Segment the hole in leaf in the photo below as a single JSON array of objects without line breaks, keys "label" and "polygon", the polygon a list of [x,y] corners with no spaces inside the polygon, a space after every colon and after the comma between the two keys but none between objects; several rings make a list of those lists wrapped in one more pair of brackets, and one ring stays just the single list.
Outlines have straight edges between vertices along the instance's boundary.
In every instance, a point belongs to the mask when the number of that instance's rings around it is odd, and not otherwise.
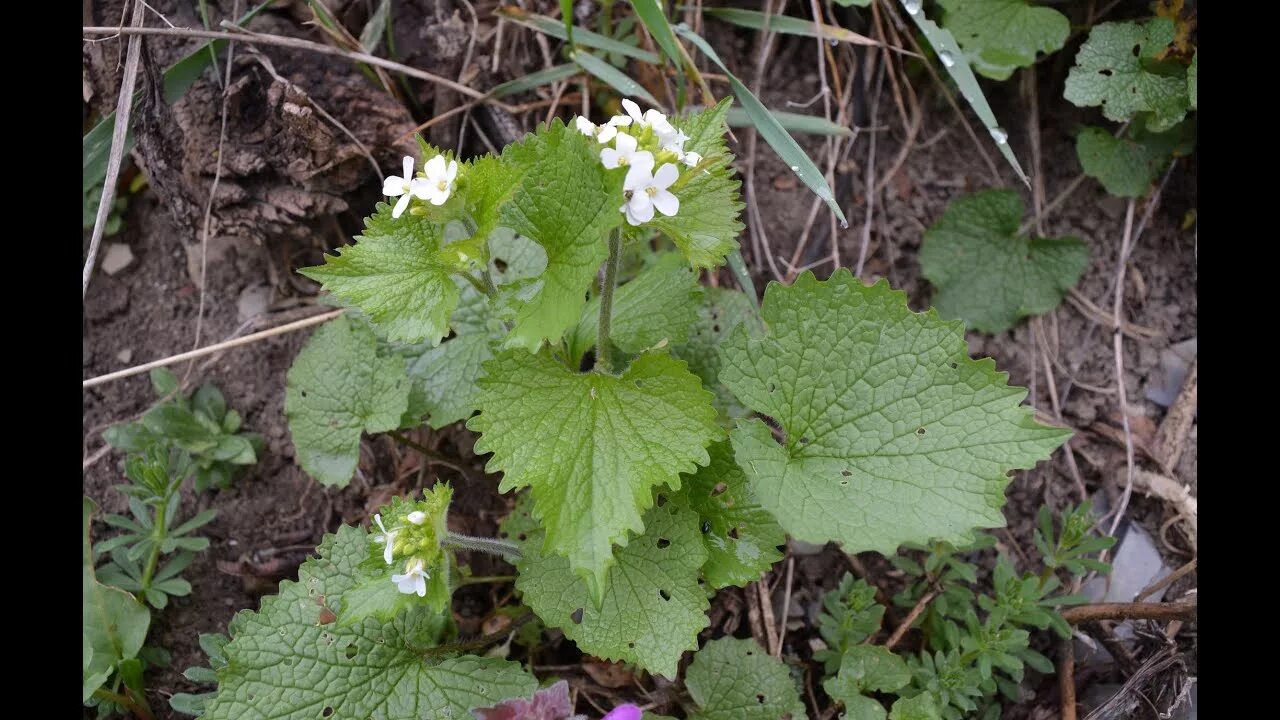
[{"label": "hole in leaf", "polygon": [[719,333],[721,329],[719,324],[717,323],[713,324],[712,328],[713,332],[718,333]]},{"label": "hole in leaf", "polygon": [[702,534],[706,534],[710,532],[712,528],[712,526],[709,520],[703,520],[701,527]]},{"label": "hole in leaf", "polygon": [[527,534],[522,532],[517,535],[518,540],[522,542],[526,540],[527,539],[526,535]]},{"label": "hole in leaf", "polygon": [[709,494],[713,497],[720,495],[727,491],[727,484],[723,482],[717,482]]},{"label": "hole in leaf", "polygon": [[958,369],[958,363],[954,362],[952,362],[948,365],[950,365],[951,369]]},{"label": "hole in leaf", "polygon": [[850,470],[846,469],[841,472],[842,476],[847,477],[848,477],[852,476],[852,472]]},{"label": "hole in leaf", "polygon": [[358,648],[356,644],[352,643],[344,649],[344,654],[346,658],[350,660],[355,658],[358,652]]},{"label": "hole in leaf", "polygon": [[664,601],[670,601],[671,597],[669,593],[664,589],[659,589],[659,594]]},{"label": "hole in leaf", "polygon": [[766,695],[759,693],[755,696],[759,704],[764,704],[766,700]]},{"label": "hole in leaf", "polygon": [[664,494],[659,494],[656,499],[655,503],[657,507],[662,507],[666,505],[667,499]]},{"label": "hole in leaf", "polygon": [[666,538],[659,538],[656,545],[659,549],[664,549],[670,546],[670,540]]},{"label": "hole in leaf", "polygon": [[773,393],[775,392],[776,388],[775,384],[771,382],[771,383],[768,384],[767,388],[768,392],[772,394]]},{"label": "hole in leaf", "polygon": [[326,706],[322,711],[321,716],[327,718],[333,715],[333,707]]},{"label": "hole in leaf", "polygon": [[728,536],[733,539],[739,539],[739,529],[735,526],[728,531]]},{"label": "hole in leaf", "polygon": [[1113,71],[1109,69],[1103,69],[1099,70],[1099,74],[1106,77],[1110,77],[1113,75]]},{"label": "hole in leaf", "polygon": [[628,642],[628,648],[630,649],[634,649],[635,647],[635,643],[633,642]]},{"label": "hole in leaf", "polygon": [[581,624],[583,617],[584,612],[584,608],[579,607],[571,615],[571,620],[576,624]]},{"label": "hole in leaf", "polygon": [[494,258],[493,262],[496,269],[500,272],[504,272],[508,269],[508,264],[503,260],[499,258]]},{"label": "hole in leaf", "polygon": [[752,650],[747,650],[746,653],[747,656],[750,656],[754,655],[754,651]]},{"label": "hole in leaf", "polygon": [[848,480],[843,480],[838,483],[842,486],[847,486],[850,484]]},{"label": "hole in leaf", "polygon": [[917,435],[922,436],[926,434],[926,428],[922,426],[917,429],[916,432]]},{"label": "hole in leaf", "polygon": [[308,395],[306,391],[304,390],[302,391],[301,392],[301,397],[305,398],[309,396]]},{"label": "hole in leaf", "polygon": [[1135,44],[1132,49],[1132,53],[1134,57],[1140,57],[1140,51],[1141,45]]},{"label": "hole in leaf", "polygon": [[805,437],[801,437],[800,439],[799,437],[799,443],[803,445],[803,444],[807,444],[810,442],[809,438]]}]

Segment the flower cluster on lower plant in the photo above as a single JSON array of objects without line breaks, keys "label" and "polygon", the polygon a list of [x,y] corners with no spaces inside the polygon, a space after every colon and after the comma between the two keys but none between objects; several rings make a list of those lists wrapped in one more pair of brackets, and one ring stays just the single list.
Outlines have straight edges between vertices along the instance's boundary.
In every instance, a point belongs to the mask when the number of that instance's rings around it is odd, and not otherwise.
[{"label": "flower cluster on lower plant", "polygon": [[379,532],[369,536],[375,550],[387,566],[395,566],[400,560],[404,562],[404,573],[392,573],[391,579],[401,593],[426,597],[428,581],[432,578],[429,569],[439,561],[442,553],[441,542],[447,532],[446,523],[447,511],[453,489],[447,484],[439,484],[424,494],[424,499],[416,502],[402,502],[397,498],[390,507],[386,522],[379,512],[372,517]]},{"label": "flower cluster on lower plant", "polygon": [[[664,114],[654,109],[641,112],[639,106],[629,98],[620,101],[627,114],[615,116],[602,125],[596,125],[583,116],[576,117],[574,121],[577,130],[605,145],[600,154],[602,164],[607,168],[628,167],[624,188],[625,203],[619,208],[631,226],[638,226],[653,219],[655,211],[672,218],[679,212],[679,198],[668,189],[680,178],[679,163],[695,169],[703,159],[697,152],[685,152],[684,143],[690,138],[672,125]],[[654,171],[658,161],[664,162]]]},{"label": "flower cluster on lower plant", "polygon": [[389,176],[384,180],[383,195],[399,198],[392,210],[392,218],[399,218],[408,207],[412,198],[417,198],[437,206],[443,205],[451,195],[458,172],[458,164],[455,159],[446,161],[444,155],[437,155],[424,163],[423,170],[417,177],[414,173],[415,161],[411,156],[404,156],[403,161],[403,176]]}]

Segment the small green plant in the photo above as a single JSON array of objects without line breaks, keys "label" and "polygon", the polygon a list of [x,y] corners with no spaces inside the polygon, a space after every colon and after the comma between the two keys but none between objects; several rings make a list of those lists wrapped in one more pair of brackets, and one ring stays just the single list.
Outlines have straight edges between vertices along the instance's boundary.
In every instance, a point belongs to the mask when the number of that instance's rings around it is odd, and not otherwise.
[{"label": "small green plant", "polygon": [[1093,519],[1087,502],[1064,513],[1060,530],[1055,534],[1049,508],[1042,508],[1034,542],[1041,555],[1041,571],[1019,575],[1005,556],[998,554],[989,584],[979,583],[979,568],[972,560],[974,554],[994,546],[994,538],[985,534],[960,547],[943,541],[914,548],[924,554],[921,563],[904,554],[892,558],[893,564],[909,578],[907,586],[893,598],[898,608],[923,608],[914,624],[924,636],[922,649],[899,656],[883,646],[847,643],[848,628],[862,625],[852,637],[868,637],[879,623],[871,590],[848,577],[823,600],[826,611],[819,618],[819,628],[830,650],[841,650],[833,671],[830,651],[824,657],[830,677],[823,686],[833,698],[845,704],[850,717],[886,717],[878,701],[865,694],[869,689],[898,695],[889,718],[902,706],[903,717],[910,710],[932,718],[1000,718],[1003,698],[1016,701],[1027,666],[1041,673],[1053,673],[1053,663],[1031,647],[1031,631],[1051,629],[1061,638],[1070,638],[1070,628],[1053,607],[1083,601],[1082,597],[1063,593],[1057,569],[1078,577],[1091,570],[1108,573],[1110,566],[1087,556],[1112,546],[1115,539],[1091,535]]},{"label": "small green plant", "polygon": [[148,453],[152,448],[175,449],[189,456],[194,466],[194,486],[198,493],[211,487],[227,489],[240,468],[255,464],[264,442],[259,434],[241,431],[242,419],[237,411],[228,407],[222,394],[213,384],[203,384],[187,398],[179,394],[177,377],[164,367],[151,371],[152,385],[160,402],[146,413],[140,421],[111,427],[104,432],[104,440],[113,447],[131,453]]},{"label": "small green plant", "polygon": [[[169,655],[163,648],[143,646],[152,616],[143,601],[158,610],[166,607],[170,597],[190,594],[190,583],[178,576],[208,544],[208,540],[191,534],[215,518],[215,511],[207,510],[177,525],[181,485],[193,474],[192,462],[183,452],[153,445],[145,455],[129,456],[124,467],[130,483],[115,488],[128,497],[130,516],[107,514],[102,520],[122,533],[93,545],[90,539],[90,519],[96,508],[87,497],[83,502],[84,671],[83,702],[99,708],[99,717],[125,711],[143,719],[153,717],[147,703],[141,675],[149,665],[168,665]],[[95,557],[110,554],[109,562],[97,568]]]},{"label": "small green plant", "polygon": [[[179,489],[194,469],[189,458],[180,452],[153,446],[146,455],[131,456],[126,461],[125,472],[131,484],[114,486],[118,491],[128,496],[130,516],[109,514],[103,518],[107,524],[121,530],[120,534],[97,544],[93,550],[100,555],[110,553],[111,562],[99,571],[101,581],[135,594],[157,609],[164,609],[170,596],[185,596],[191,592],[190,584],[178,576],[209,543],[206,538],[190,535],[216,517],[216,510],[206,510],[181,523],[176,523],[180,502]],[[173,555],[163,565],[160,561],[167,555]]]}]

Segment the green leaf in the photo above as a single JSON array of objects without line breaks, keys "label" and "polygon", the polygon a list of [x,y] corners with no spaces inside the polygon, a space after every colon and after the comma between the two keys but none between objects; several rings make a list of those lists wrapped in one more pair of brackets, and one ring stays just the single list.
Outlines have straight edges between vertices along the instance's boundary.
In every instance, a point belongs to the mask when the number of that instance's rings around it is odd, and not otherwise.
[{"label": "green leaf", "polygon": [[463,718],[475,707],[491,705],[505,698],[531,694],[538,683],[512,662],[466,655],[451,657],[422,644],[423,627],[437,625],[440,617],[420,608],[404,613],[388,624],[369,619],[349,628],[321,620],[322,605],[330,598],[340,598],[365,576],[357,568],[369,554],[367,532],[343,525],[335,535],[327,535],[318,549],[319,558],[308,559],[299,569],[299,582],[282,581],[279,594],[262,599],[260,611],[240,611],[230,625],[232,639],[225,647],[228,665],[218,670],[219,686],[216,696],[209,701],[203,720],[228,720],[249,717],[270,717],[279,720],[312,720],[323,717],[346,718]]},{"label": "green leaf", "polygon": [[[826,136],[853,137],[853,131],[848,127],[837,124],[821,116],[802,114],[784,111],[770,110],[771,114],[786,131],[793,133],[802,133]],[[727,124],[732,127],[750,127],[755,124],[742,108],[729,108],[725,119]]]},{"label": "green leaf", "polygon": [[1187,72],[1188,90],[1189,106],[1193,109],[1198,109],[1198,49],[1192,59],[1192,60]]},{"label": "green leaf", "polygon": [[616,564],[608,570],[608,585],[598,609],[585,579],[574,574],[565,558],[544,552],[542,538],[533,534],[524,545],[524,558],[520,561],[517,587],[526,602],[548,626],[559,628],[585,652],[605,659],[633,662],[656,674],[675,679],[682,652],[697,648],[697,634],[709,624],[707,595],[698,583],[699,570],[706,558],[695,515],[670,503],[662,507],[652,507],[644,516],[645,532],[618,551]]},{"label": "green leaf", "polygon": [[890,720],[942,720],[942,716],[935,699],[932,694],[925,692],[910,698],[900,698],[894,702],[889,716]]},{"label": "green leaf", "polygon": [[997,80],[1006,80],[1016,68],[1033,66],[1038,52],[1053,53],[1062,48],[1070,32],[1070,23],[1066,16],[1052,8],[1032,5],[1026,0],[939,0],[945,11],[943,24],[960,43],[981,74]]},{"label": "green leaf", "polygon": [[324,485],[346,486],[357,467],[361,432],[383,432],[396,429],[408,403],[409,383],[403,358],[395,356],[379,357],[376,352],[376,339],[371,329],[359,321],[340,316],[318,329],[295,360],[288,374],[284,409],[299,462],[306,471]]},{"label": "green leaf", "polygon": [[1077,283],[1089,263],[1088,246],[1075,237],[1039,238],[1018,235],[1025,208],[1019,195],[1012,190],[988,190],[953,200],[941,218],[925,233],[920,259],[923,274],[938,289],[932,303],[943,318],[962,318],[970,328],[993,334],[1003,333],[1024,317],[1050,312],[1060,304],[1067,291]]},{"label": "green leaf", "polygon": [[823,686],[829,695],[851,707],[857,703],[850,700],[871,691],[894,692],[906,686],[913,677],[905,662],[891,651],[882,646],[864,645],[855,645],[845,650],[838,675],[825,681]]},{"label": "green leaf", "polygon": [[787,667],[779,660],[772,657],[752,639],[726,637],[708,642],[695,656],[687,671],[686,686],[698,710],[691,715],[691,720],[778,720],[782,718],[804,719],[807,714]]},{"label": "green leaf", "polygon": [[536,349],[544,341],[556,342],[578,320],[589,287],[607,253],[605,240],[609,232],[618,226],[623,217],[620,210],[624,172],[606,170],[600,162],[592,141],[556,119],[551,125],[504,151],[504,160],[527,167],[522,184],[503,211],[502,224],[541,246],[546,251],[547,265],[529,298],[519,307],[513,329],[507,341],[509,346]]},{"label": "green leaf", "polygon": [[1119,138],[1100,128],[1088,127],[1081,130],[1076,140],[1076,148],[1081,166],[1086,174],[1099,180],[1109,194],[1119,197],[1143,197],[1185,140],[1182,128],[1176,127],[1164,133],[1152,133],[1141,127],[1134,127],[1129,137]]},{"label": "green leaf", "polygon": [[[695,275],[691,272],[681,256],[675,253],[666,253],[634,279],[617,288],[613,300],[610,340],[615,347],[629,354],[637,354],[666,340],[671,345],[683,345],[688,339],[690,329],[697,319],[697,308],[702,292]],[[570,343],[571,358],[581,359],[587,350],[595,346],[597,340],[600,298],[596,296],[584,309]]]},{"label": "green leaf", "polygon": [[459,266],[465,266],[469,258],[450,255],[450,248],[455,255],[461,247],[476,248],[480,265],[488,261],[488,240],[499,224],[502,207],[509,201],[520,183],[523,174],[521,166],[506,163],[492,155],[486,155],[463,163],[456,193],[444,206],[452,213],[467,218],[464,222],[471,231],[471,240],[448,246],[441,254]]},{"label": "green leaf", "polygon": [[747,87],[731,72],[707,42],[682,23],[674,28],[681,36],[692,43],[724,72],[735,96],[755,125],[760,135],[808,188],[827,204],[830,210],[834,212],[843,225],[847,227],[847,220],[835,198],[822,173],[771,113]]},{"label": "green leaf", "polygon": [[1152,131],[1159,132],[1170,128],[1184,117],[1189,107],[1189,87],[1184,68],[1180,64],[1157,61],[1157,56],[1174,40],[1175,28],[1172,19],[1156,17],[1142,24],[1135,22],[1111,22],[1095,25],[1079,51],[1065,84],[1064,98],[1080,107],[1101,106],[1104,116],[1113,121],[1124,122],[1140,112],[1152,112],[1156,117],[1147,125]]},{"label": "green leaf", "polygon": [[340,256],[326,255],[324,265],[300,269],[300,273],[320,283],[336,297],[361,309],[390,340],[408,343],[427,341],[437,344],[449,332],[448,321],[458,302],[458,290],[451,276],[454,267],[441,255],[441,228],[428,217],[407,212],[399,218],[392,218],[392,205],[379,201],[373,215],[365,219],[366,228],[356,244],[339,248]]},{"label": "green leaf", "polygon": [[486,375],[481,380],[480,414],[467,422],[470,429],[483,434],[474,447],[477,454],[493,452],[486,470],[505,473],[498,490],[505,492],[531,486],[535,515],[547,530],[544,551],[567,557],[572,570],[587,579],[597,605],[603,595],[606,573],[614,561],[612,544],[627,544],[627,534],[644,532],[641,515],[652,503],[652,488],[659,486],[680,487],[679,475],[709,462],[705,446],[723,437],[707,392],[685,364],[660,351],[641,354],[620,377],[599,373],[576,374],[544,355],[508,351],[486,364]]},{"label": "green leaf", "polygon": [[818,629],[828,648],[814,652],[814,659],[824,662],[828,675],[839,669],[846,650],[862,642],[880,629],[885,609],[875,600],[876,589],[862,579],[855,579],[851,574],[845,573],[837,587],[823,596],[823,611],[818,615]]},{"label": "green leaf", "polygon": [[[770,32],[815,38],[819,37],[819,31],[814,21],[810,19],[778,14],[767,15],[759,11],[734,8],[704,8],[703,14],[735,25],[761,31],[767,28]],[[861,45],[880,46],[880,42],[841,27],[821,23],[821,37],[829,41],[844,42]]]},{"label": "green leaf", "polygon": [[673,189],[680,201],[680,211],[674,216],[656,214],[651,224],[673,241],[693,267],[712,269],[724,264],[726,254],[738,248],[737,237],[744,227],[739,219],[743,206],[738,193],[740,185],[732,167],[733,157],[725,145],[725,118],[730,102],[728,97],[716,105],[684,120],[678,119],[673,123],[690,138],[685,143],[685,152],[696,152],[703,156],[703,161],[691,178]]},{"label": "green leaf", "polygon": [[661,2],[657,0],[631,0],[631,4],[637,15],[651,35],[677,70],[678,76],[683,76],[678,72],[683,66],[683,55],[675,38]]},{"label": "green leaf", "polygon": [[720,359],[719,350],[723,343],[739,325],[745,325],[752,332],[758,331],[760,326],[751,298],[740,291],[722,288],[705,288],[703,300],[697,308],[698,319],[690,330],[688,343],[673,350],[673,354],[688,362],[690,370],[699,376],[706,387],[715,393],[717,406],[728,418],[740,417],[748,413],[719,381]]},{"label": "green leaf", "polygon": [[649,105],[657,107],[662,104],[638,82],[606,61],[584,50],[573,53],[573,60],[585,71],[611,86],[624,96],[641,98]]},{"label": "green leaf", "polygon": [[996,372],[993,360],[969,360],[961,324],[941,321],[934,312],[911,313],[903,293],[891,290],[884,280],[868,288],[843,268],[821,283],[810,272],[802,273],[791,287],[770,283],[761,313],[771,333],[753,340],[740,328],[723,348],[720,378],[746,406],[777,421],[785,435],[784,445],[776,442],[768,425],[759,420],[741,421],[731,435],[736,457],[761,502],[793,537],[811,542],[840,541],[848,553],[871,550],[891,555],[901,543],[968,539],[973,528],[1003,526],[1002,506],[1010,469],[1030,468],[1069,437],[1069,431],[1036,424],[1031,409],[1019,406],[1026,390],[1007,386],[1007,375]]},{"label": "green leaf", "polygon": [[150,622],[150,612],[132,596],[122,590],[101,584],[95,577],[90,531],[91,517],[97,506],[87,497],[82,497],[82,614],[83,672],[82,701],[87,701],[97,689],[103,685],[120,662],[134,658],[142,648]]},{"label": "green leaf", "polygon": [[676,497],[699,515],[703,542],[708,550],[708,558],[703,567],[704,577],[712,590],[732,585],[742,587],[757,579],[783,556],[777,547],[786,543],[785,534],[771,515],[760,506],[747,484],[745,475],[734,460],[730,444],[725,441],[714,443],[708,449],[710,463],[691,475],[684,476],[682,489]]},{"label": "green leaf", "polygon": [[176,392],[179,386],[179,381],[175,374],[167,368],[162,367],[152,369],[149,374],[150,381],[158,398],[163,398]]},{"label": "green leaf", "polygon": [[919,0],[901,0],[908,13],[934,50],[948,74],[952,77],[964,98],[987,129],[998,149],[1020,179],[1029,187],[1030,182],[1008,143],[1008,132],[1000,126],[973,72],[968,55],[964,53],[952,33],[927,18],[921,8],[923,3]]},{"label": "green leaf", "polygon": [[[662,59],[659,55],[613,39],[581,27],[570,25],[573,33],[573,43],[637,59],[642,62],[657,65],[662,64]],[[568,40],[567,26],[559,20],[525,11],[519,7],[505,6],[494,10],[496,14],[505,19],[562,40]]]}]

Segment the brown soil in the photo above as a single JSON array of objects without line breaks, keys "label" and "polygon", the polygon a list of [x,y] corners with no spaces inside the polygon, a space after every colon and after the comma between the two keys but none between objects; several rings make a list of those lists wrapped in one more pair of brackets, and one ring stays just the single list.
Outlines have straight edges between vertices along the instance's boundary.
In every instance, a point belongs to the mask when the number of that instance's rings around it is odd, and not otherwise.
[{"label": "brown soil", "polygon": [[[214,203],[203,296],[205,311],[201,345],[315,313],[315,287],[292,272],[353,235],[378,193],[368,160],[350,139],[308,109],[307,96],[338,117],[389,171],[406,146],[400,139],[416,122],[456,106],[458,98],[416,82],[409,84],[415,114],[339,59],[268,49],[263,52],[289,86],[273,78],[258,60],[238,51],[218,195]],[[425,462],[386,438],[366,439],[359,474],[346,489],[321,488],[297,467],[283,415],[285,374],[309,332],[277,337],[194,363],[188,386],[212,381],[267,444],[259,462],[225,491],[184,495],[183,518],[212,506],[219,517],[203,531],[213,543],[184,574],[194,591],[155,615],[149,642],[172,651],[172,666],[151,671],[147,679],[153,709],[169,718],[168,695],[205,690],[180,676],[183,668],[204,664],[197,634],[225,632],[230,617],[290,575],[323,534],[343,523],[359,523],[394,494],[410,492],[441,476],[456,483],[455,530],[490,535],[509,506],[472,452],[473,435],[458,427],[416,437],[463,463],[468,475]],[[207,76],[170,110],[141,121],[138,160],[148,171],[151,186],[131,199],[118,242],[128,242],[137,260],[118,275],[96,274],[84,305],[84,378],[191,349],[200,299],[201,226],[218,156],[220,87]],[[1180,229],[1184,215],[1198,204],[1195,169],[1184,162],[1171,176],[1158,208],[1134,250],[1124,291],[1127,320],[1158,332],[1157,338],[1126,338],[1123,361],[1134,437],[1147,448],[1166,411],[1143,396],[1160,370],[1161,351],[1197,334],[1197,269],[1194,233]],[[926,113],[912,151],[876,203],[863,279],[886,277],[922,310],[931,293],[916,260],[923,232],[959,194],[995,186],[956,116],[924,78],[916,81]],[[1067,303],[1042,320],[1064,423],[1078,430],[1072,444],[1083,484],[1116,500],[1124,483],[1125,458],[1115,387],[1112,332]],[[1090,244],[1094,261],[1077,290],[1109,314],[1125,208],[1088,180],[1043,225],[1047,235],[1078,235]],[[442,2],[394,4],[398,60],[456,78],[466,50],[442,39],[469,37],[470,15]],[[813,198],[763,142],[755,159],[760,210],[775,258],[791,258]],[[1032,550],[1032,524],[1041,503],[1059,509],[1080,499],[1062,452],[1051,461],[1017,476],[1009,488],[1008,531],[997,532],[1001,546],[1016,555]],[[1070,133],[1077,125],[1101,120],[1061,101],[1062,70],[1046,63],[1039,74],[1045,195],[1051,199],[1080,173]],[[996,337],[969,334],[973,355],[994,357],[1013,383],[1033,389],[1028,402],[1053,417],[1049,385],[1030,323]],[[819,596],[848,566],[839,550],[797,558],[792,598],[802,620],[787,632],[786,651],[807,658]],[[145,374],[93,388],[84,393],[85,457],[102,447],[101,427],[133,418],[155,400]],[[810,100],[818,91],[811,39],[781,38],[761,98],[773,109]],[[474,46],[472,87],[484,88],[542,66],[543,58],[529,34],[508,25],[499,72],[492,74],[491,3],[479,7],[481,39]],[[865,134],[835,181],[851,225],[835,233],[843,265],[852,266],[859,255],[866,207],[863,173],[867,155]],[[112,39],[84,53],[94,110],[114,104],[116,55],[124,46]],[[122,480],[122,455],[113,451],[84,470],[84,491],[107,512],[125,512],[123,496],[109,488]],[[1030,159],[1025,107],[1013,82],[986,86],[999,117],[1009,118],[1013,149],[1026,165]],[[887,87],[877,117],[877,178],[897,155],[906,134]],[[708,36],[744,79],[754,74],[752,36],[708,23]],[[508,590],[502,587],[469,587],[457,597],[463,632],[480,632],[480,620]],[[728,589],[714,602],[708,635],[747,627],[744,593]],[[253,26],[259,31],[322,39],[299,23],[308,13],[301,2],[267,13]],[[1127,516],[1157,536],[1171,509],[1135,493]],[[1051,678],[1008,717],[1038,717],[1036,708],[1058,710]],[[166,39],[147,42],[157,67],[165,67],[195,44]],[[802,266],[831,252],[827,215],[820,213]],[[200,26],[190,3],[154,3],[175,25]],[[1196,432],[1172,475],[1196,488]],[[366,3],[335,2],[335,14],[358,35]],[[561,641],[538,658],[543,665],[581,662],[572,644]],[[635,698],[634,689],[606,690],[587,675],[569,673],[576,685],[602,697]],[[1189,558],[1186,537],[1167,531],[1166,562],[1175,568]],[[454,146],[462,126],[453,121],[431,128],[432,142]],[[118,23],[120,3],[94,4],[93,24]],[[770,277],[745,232],[741,239],[759,284]],[[241,299],[260,293],[269,301],[255,319],[241,315]],[[882,559],[862,555],[873,577],[892,582]],[[479,557],[477,574],[503,574],[505,565]],[[545,116],[545,107],[517,117],[526,130]],[[232,16],[232,2],[210,3],[214,19]],[[1022,187],[989,147],[1001,169],[1003,186]],[[802,139],[812,157],[821,157],[822,141]],[[777,582],[779,612],[786,583]],[[1144,468],[1159,468],[1139,452]]]}]

